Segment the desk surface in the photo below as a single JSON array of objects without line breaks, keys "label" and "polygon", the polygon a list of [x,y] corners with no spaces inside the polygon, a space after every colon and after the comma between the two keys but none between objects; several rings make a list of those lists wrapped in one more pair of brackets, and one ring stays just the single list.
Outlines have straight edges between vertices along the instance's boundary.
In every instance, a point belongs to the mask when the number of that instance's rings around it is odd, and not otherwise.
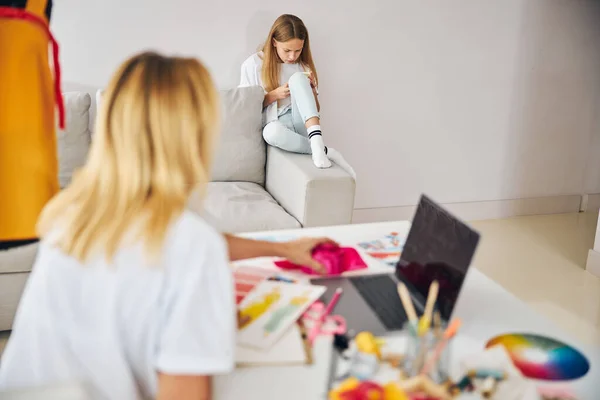
[{"label": "desk surface", "polygon": [[[470,269],[456,307],[454,315],[463,321],[460,335],[469,338],[469,342],[482,349],[487,340],[501,333],[520,332],[544,334],[565,342],[579,349],[589,358],[591,365],[590,372],[583,378],[571,383],[583,400],[597,399],[597,389],[600,378],[600,347],[585,345],[574,339],[544,317],[536,313],[525,304],[480,272],[475,266]],[[228,376],[217,378],[215,382],[215,398],[219,400],[255,399],[268,400],[282,399],[289,400],[325,399],[331,356],[331,341],[326,338],[321,338],[315,343],[313,365],[309,366],[242,368]],[[355,225],[247,234],[242,236],[260,238],[268,236],[273,237],[289,238],[305,236],[327,236],[346,246],[353,246],[362,241],[376,239],[393,231],[406,236],[411,223],[405,221]],[[365,255],[370,271],[390,271],[389,267]],[[269,265],[265,260],[244,261],[244,264]],[[455,358],[459,358],[463,350],[453,351]]]}]

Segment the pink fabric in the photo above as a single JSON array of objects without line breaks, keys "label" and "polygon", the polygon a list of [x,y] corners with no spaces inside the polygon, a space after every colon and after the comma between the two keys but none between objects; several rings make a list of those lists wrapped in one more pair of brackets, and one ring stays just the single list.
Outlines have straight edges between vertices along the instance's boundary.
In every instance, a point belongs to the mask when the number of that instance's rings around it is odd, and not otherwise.
[{"label": "pink fabric", "polygon": [[[349,247],[340,247],[330,244],[324,244],[313,249],[313,258],[325,267],[327,275],[339,275],[345,272],[368,268],[356,249]],[[286,260],[284,261],[276,261],[275,264],[280,268],[288,270],[299,270],[307,274],[314,275],[321,275],[310,268],[311,267],[294,264]]]}]

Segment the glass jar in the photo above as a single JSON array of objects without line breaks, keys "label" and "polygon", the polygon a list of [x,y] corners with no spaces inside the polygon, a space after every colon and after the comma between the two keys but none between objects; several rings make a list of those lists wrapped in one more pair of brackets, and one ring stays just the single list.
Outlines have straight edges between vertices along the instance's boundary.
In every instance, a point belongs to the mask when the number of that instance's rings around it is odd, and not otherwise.
[{"label": "glass jar", "polygon": [[427,367],[426,375],[430,377],[433,381],[439,384],[447,382],[450,376],[450,365],[451,349],[452,339],[443,344],[443,333],[446,328],[446,324],[442,323],[440,327],[430,329],[420,336],[415,334],[409,322],[404,325],[403,332],[406,338],[403,365],[403,370],[407,377],[412,377],[418,375]]}]

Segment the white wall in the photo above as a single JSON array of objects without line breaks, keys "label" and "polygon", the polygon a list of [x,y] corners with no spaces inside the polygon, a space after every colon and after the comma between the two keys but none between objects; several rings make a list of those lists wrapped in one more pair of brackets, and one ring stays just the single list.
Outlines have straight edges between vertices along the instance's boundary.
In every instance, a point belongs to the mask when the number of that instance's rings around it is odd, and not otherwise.
[{"label": "white wall", "polygon": [[426,192],[442,203],[484,201],[600,192],[600,3],[592,1],[566,0],[376,0],[368,2],[333,0],[233,0],[221,2],[185,0],[57,0],[52,27],[62,46],[62,63],[66,86],[98,87],[104,85],[117,65],[131,53],[147,48],[198,56],[209,66],[220,88],[237,85],[240,62],[258,47],[275,17],[284,12],[298,14],[308,25],[320,78],[323,121],[327,142],[342,151],[358,173],[357,208],[393,207],[415,204],[421,192]]}]

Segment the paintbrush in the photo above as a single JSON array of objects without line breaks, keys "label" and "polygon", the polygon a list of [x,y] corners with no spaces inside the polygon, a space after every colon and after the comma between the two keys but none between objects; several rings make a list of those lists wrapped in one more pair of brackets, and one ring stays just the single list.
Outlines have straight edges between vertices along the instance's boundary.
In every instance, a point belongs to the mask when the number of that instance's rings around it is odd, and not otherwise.
[{"label": "paintbrush", "polygon": [[410,328],[413,334],[417,334],[418,323],[418,319],[412,300],[408,291],[404,283],[400,282],[397,288],[398,294],[400,298],[410,323]]},{"label": "paintbrush", "polygon": [[436,339],[440,340],[442,339],[442,335],[441,326],[442,326],[441,315],[439,311],[435,311],[433,320],[434,326],[434,335]]},{"label": "paintbrush", "polygon": [[421,375],[427,375],[438,361],[444,349],[448,343],[456,334],[461,325],[461,319],[456,319],[450,324],[444,333],[442,340],[438,343],[434,351],[434,353],[429,359],[421,371]]},{"label": "paintbrush", "polygon": [[418,332],[419,336],[422,336],[430,329],[432,318],[433,309],[438,296],[439,288],[439,284],[437,281],[433,281],[430,286],[425,308],[424,312],[419,322],[418,328]]},{"label": "paintbrush", "polygon": [[425,357],[426,352],[428,347],[426,340],[424,336],[419,336],[416,341],[418,345],[419,350],[414,360],[414,365],[413,363],[411,374],[417,374],[423,368]]}]

